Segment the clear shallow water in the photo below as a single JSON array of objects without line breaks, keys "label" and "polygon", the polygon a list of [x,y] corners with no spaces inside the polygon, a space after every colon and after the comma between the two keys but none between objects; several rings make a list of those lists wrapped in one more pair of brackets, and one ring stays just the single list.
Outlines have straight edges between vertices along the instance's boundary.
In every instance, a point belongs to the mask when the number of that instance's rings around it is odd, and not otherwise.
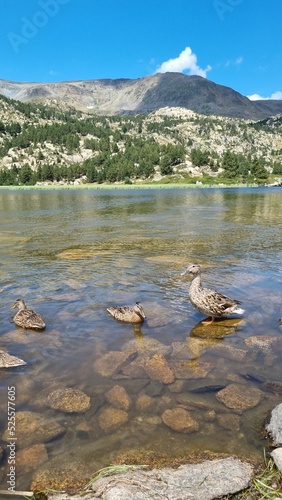
[{"label": "clear shallow water", "polygon": [[[252,369],[264,374],[267,380],[282,382],[281,365],[281,349],[271,353],[250,349],[245,341],[252,336],[282,337],[282,329],[277,319],[282,315],[282,222],[281,213],[282,189],[204,189],[124,190],[0,191],[0,283],[1,295],[0,318],[0,347],[28,362],[28,366],[0,371],[1,436],[7,427],[7,386],[16,386],[16,411],[36,411],[65,426],[64,435],[46,444],[48,459],[42,466],[45,470],[78,462],[82,479],[88,480],[87,467],[91,465],[92,471],[115,461],[122,452],[135,451],[141,455],[143,450],[174,456],[209,450],[259,458],[266,443],[259,438],[260,427],[267,411],[281,402],[281,394],[264,390],[258,382],[243,378],[241,373]],[[121,371],[110,377],[103,377],[94,368],[95,361],[110,351],[124,351],[129,341],[135,342],[137,350],[153,339],[170,348],[175,341],[185,343],[194,354],[190,366],[193,373],[185,379],[181,391],[174,392],[164,383],[151,409],[139,409],[138,396],[149,393],[149,377],[127,376]],[[244,321],[227,323],[219,331],[211,327],[209,339],[198,324],[203,317],[193,309],[187,298],[188,280],[179,276],[187,264],[194,261],[203,265],[203,283],[242,301],[245,310]],[[37,403],[38,394],[53,382],[82,390],[91,398],[92,408],[83,414],[67,414]],[[191,393],[192,389],[212,384],[227,385],[233,383],[262,390],[261,403],[248,411],[238,412],[230,410],[216,399],[216,393]],[[110,404],[101,397],[116,385],[124,387],[131,400],[127,423],[113,432],[105,433],[99,424],[99,415]],[[186,407],[182,397],[193,394],[197,407],[188,408],[200,427],[197,432],[186,434],[173,431],[162,422],[161,416],[166,408]],[[13,325],[11,307],[17,297],[23,297],[29,306],[40,312],[46,321],[47,327],[44,333],[22,332]],[[130,304],[141,300],[148,318],[140,330],[113,320],[106,311],[108,306]],[[17,471],[17,488],[28,487],[36,466],[24,471],[19,463]],[[219,344],[247,351],[244,360],[229,359],[223,351],[215,351]],[[1,488],[6,489],[6,465],[4,457],[0,474]],[[220,416],[228,413],[231,424],[223,426]],[[166,356],[170,364],[180,359],[175,353]]]}]

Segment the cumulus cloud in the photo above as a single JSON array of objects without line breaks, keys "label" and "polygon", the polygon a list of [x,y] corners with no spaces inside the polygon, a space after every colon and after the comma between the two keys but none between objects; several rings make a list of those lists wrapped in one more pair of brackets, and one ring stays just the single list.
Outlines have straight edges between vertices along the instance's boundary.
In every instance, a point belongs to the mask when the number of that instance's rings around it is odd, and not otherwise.
[{"label": "cumulus cloud", "polygon": [[172,58],[162,63],[155,73],[176,72],[183,72],[188,71],[190,75],[196,75],[201,76],[205,78],[208,71],[212,69],[209,64],[205,69],[200,68],[197,63],[197,56],[192,51],[191,47],[186,47],[176,58]]},{"label": "cumulus cloud", "polygon": [[263,97],[258,94],[254,94],[247,96],[251,101],[262,100],[282,100],[282,91],[277,91],[273,93],[272,93],[270,97]]}]

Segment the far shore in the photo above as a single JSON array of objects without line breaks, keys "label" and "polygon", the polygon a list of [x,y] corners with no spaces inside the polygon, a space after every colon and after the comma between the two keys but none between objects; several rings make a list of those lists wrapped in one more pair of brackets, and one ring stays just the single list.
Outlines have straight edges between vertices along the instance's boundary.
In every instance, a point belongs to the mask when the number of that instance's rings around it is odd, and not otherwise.
[{"label": "far shore", "polygon": [[257,184],[244,184],[240,183],[228,184],[201,184],[169,183],[165,184],[157,183],[142,183],[126,184],[122,183],[104,184],[55,184],[49,183],[51,184],[29,185],[15,185],[0,186],[0,189],[5,190],[58,190],[79,189],[97,190],[130,189],[176,189],[178,188],[187,189],[220,188],[252,188],[261,187]]}]

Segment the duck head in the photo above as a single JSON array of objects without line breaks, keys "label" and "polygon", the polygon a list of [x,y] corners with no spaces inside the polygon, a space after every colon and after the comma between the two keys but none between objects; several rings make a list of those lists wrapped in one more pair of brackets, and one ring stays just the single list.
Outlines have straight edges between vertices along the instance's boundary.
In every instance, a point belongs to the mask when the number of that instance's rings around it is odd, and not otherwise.
[{"label": "duck head", "polygon": [[201,269],[199,265],[197,264],[192,264],[194,263],[190,264],[189,264],[187,268],[184,272],[181,273],[181,276],[183,276],[187,274],[188,273],[194,275],[192,276],[196,276],[200,274],[201,273]]}]

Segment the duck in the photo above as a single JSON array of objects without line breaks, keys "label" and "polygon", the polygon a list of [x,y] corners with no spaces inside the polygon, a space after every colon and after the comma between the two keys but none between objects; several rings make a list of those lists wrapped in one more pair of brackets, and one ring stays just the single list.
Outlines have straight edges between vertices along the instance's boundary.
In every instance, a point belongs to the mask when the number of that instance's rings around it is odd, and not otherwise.
[{"label": "duck", "polygon": [[25,301],[21,298],[16,300],[16,301],[12,307],[12,309],[18,308],[19,310],[13,318],[14,323],[19,326],[25,329],[30,329],[43,330],[46,325],[42,317],[38,313],[31,309],[27,309]]},{"label": "duck", "polygon": [[140,302],[136,302],[134,306],[114,306],[107,308],[107,311],[117,320],[129,323],[142,323],[146,318],[143,307],[142,306]]},{"label": "duck", "polygon": [[202,324],[207,325],[212,323],[216,318],[227,317],[233,314],[244,314],[245,311],[239,307],[241,303],[240,301],[232,299],[216,291],[202,286],[201,277],[201,266],[193,263],[188,265],[187,269],[181,273],[182,277],[188,273],[192,275],[192,281],[189,288],[189,298],[192,304],[196,309],[208,318],[202,321]]}]

